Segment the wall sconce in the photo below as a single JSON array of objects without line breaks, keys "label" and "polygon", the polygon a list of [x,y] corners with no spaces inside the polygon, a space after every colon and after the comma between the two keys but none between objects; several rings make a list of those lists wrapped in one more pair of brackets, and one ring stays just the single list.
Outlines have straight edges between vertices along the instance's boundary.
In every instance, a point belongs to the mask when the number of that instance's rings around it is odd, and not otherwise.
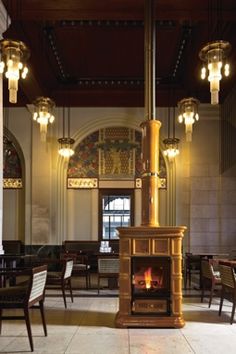
[{"label": "wall sconce", "polygon": [[70,108],[68,108],[67,123],[68,132],[68,136],[66,138],[65,136],[65,107],[63,107],[63,137],[58,139],[60,146],[58,151],[61,156],[65,158],[67,158],[71,157],[74,153],[74,151],[72,147],[75,141],[75,140],[70,137]]},{"label": "wall sconce", "polygon": [[199,100],[191,97],[189,98],[185,98],[178,102],[179,114],[178,118],[178,122],[180,123],[184,122],[185,126],[186,138],[187,143],[192,141],[192,127],[195,122],[199,120],[198,108],[199,104]]},{"label": "wall sconce", "polygon": [[199,53],[199,56],[202,61],[207,63],[207,67],[203,66],[201,70],[201,78],[205,80],[207,73],[208,69],[208,80],[210,83],[211,100],[211,104],[219,104],[219,99],[220,81],[222,78],[222,74],[221,72],[224,68],[224,74],[227,78],[229,75],[230,67],[228,63],[225,62],[225,59],[228,55],[231,49],[231,46],[229,42],[221,40],[216,40],[218,41],[211,42],[204,46]]},{"label": "wall sconce", "polygon": [[33,115],[33,120],[40,124],[40,128],[41,140],[46,142],[46,138],[47,128],[48,123],[53,123],[55,119],[53,112],[55,105],[54,101],[51,99],[47,97],[38,97],[33,103],[35,107]]},{"label": "wall sconce", "polygon": [[21,79],[25,79],[28,72],[28,69],[26,65],[26,62],[30,55],[30,51],[24,43],[20,41],[7,39],[4,39],[0,41],[1,60],[0,65],[0,73],[4,73],[5,70],[5,75],[8,80],[9,98],[10,103],[16,103],[17,101],[18,82],[20,78],[20,74],[21,72]]}]

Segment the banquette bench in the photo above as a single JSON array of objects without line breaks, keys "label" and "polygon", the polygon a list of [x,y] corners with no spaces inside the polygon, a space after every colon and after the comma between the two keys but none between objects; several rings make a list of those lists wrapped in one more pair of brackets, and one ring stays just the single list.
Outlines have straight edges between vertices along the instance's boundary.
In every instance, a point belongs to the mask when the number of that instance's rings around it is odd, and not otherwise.
[{"label": "banquette bench", "polygon": [[[100,245],[100,241],[76,240],[65,240],[62,245],[62,249],[64,252],[82,254],[86,254],[88,257],[88,263],[90,264],[90,268],[92,272],[96,272],[97,270],[97,256],[99,252]],[[115,241],[111,241],[109,242],[112,249],[115,253],[119,253],[119,241],[117,240]]]}]

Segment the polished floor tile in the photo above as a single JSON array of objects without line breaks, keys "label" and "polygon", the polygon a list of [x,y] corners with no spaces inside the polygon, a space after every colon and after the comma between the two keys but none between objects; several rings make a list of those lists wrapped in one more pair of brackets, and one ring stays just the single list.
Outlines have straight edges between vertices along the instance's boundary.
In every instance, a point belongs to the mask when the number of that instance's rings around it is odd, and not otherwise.
[{"label": "polished floor tile", "polygon": [[[31,310],[32,329],[35,353],[76,354],[151,354],[155,353],[166,354],[185,354],[189,353],[204,354],[234,354],[236,346],[236,323],[230,326],[231,303],[225,302],[221,317],[218,316],[219,300],[214,297],[212,306],[209,310],[207,299],[201,304],[198,292],[190,291],[184,299],[183,307],[186,324],[183,329],[169,329],[139,328],[121,329],[115,328],[115,318],[118,308],[118,297],[99,297],[93,296],[94,291],[88,293],[88,297],[80,297],[82,292],[84,296],[86,291],[76,291],[73,304],[68,298],[68,309],[64,308],[62,297],[57,292],[56,297],[46,297],[45,308],[48,331],[48,336],[44,337],[39,310]],[[0,353],[28,353],[30,349],[24,321],[4,321],[2,327],[2,333],[0,337]]]}]

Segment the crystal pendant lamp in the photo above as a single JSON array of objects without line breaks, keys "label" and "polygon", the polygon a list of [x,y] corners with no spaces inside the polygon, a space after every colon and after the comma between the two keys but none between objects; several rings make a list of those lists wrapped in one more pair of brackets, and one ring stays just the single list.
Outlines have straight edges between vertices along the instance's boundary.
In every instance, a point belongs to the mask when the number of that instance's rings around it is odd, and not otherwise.
[{"label": "crystal pendant lamp", "polygon": [[22,79],[25,79],[28,72],[28,69],[26,65],[26,62],[30,55],[30,51],[24,43],[20,41],[7,39],[0,40],[1,63],[0,61],[0,73],[5,73],[6,78],[8,79],[9,99],[10,103],[17,103],[18,82],[20,78],[20,73]]},{"label": "crystal pendant lamp", "polygon": [[47,127],[49,123],[53,123],[55,119],[53,112],[55,105],[54,101],[51,99],[47,97],[38,97],[33,103],[35,108],[34,111],[33,118],[36,122],[40,124],[40,129],[41,139],[42,141],[46,141],[46,139]]},{"label": "crystal pendant lamp", "polygon": [[198,111],[199,101],[195,98],[191,97],[189,98],[185,98],[178,102],[179,114],[178,119],[179,123],[185,122],[184,123],[185,125],[186,139],[187,143],[192,141],[192,134],[193,124],[197,121],[199,120],[199,116]]},{"label": "crystal pendant lamp", "polygon": [[201,78],[203,79],[207,78],[210,83],[211,100],[211,104],[218,104],[219,102],[220,81],[222,78],[222,69],[224,72],[224,76],[229,76],[230,68],[229,64],[225,60],[231,49],[231,46],[229,42],[221,40],[216,40],[218,41],[211,42],[204,46],[199,53],[199,58],[207,65],[203,65],[201,72]]}]

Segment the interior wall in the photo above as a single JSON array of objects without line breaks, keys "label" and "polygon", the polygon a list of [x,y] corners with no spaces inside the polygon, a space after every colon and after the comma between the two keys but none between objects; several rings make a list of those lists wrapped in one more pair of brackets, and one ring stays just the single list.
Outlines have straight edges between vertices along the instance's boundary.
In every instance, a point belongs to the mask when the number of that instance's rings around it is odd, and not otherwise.
[{"label": "interior wall", "polygon": [[[219,120],[218,106],[200,105],[200,121],[194,124],[192,143],[186,143],[183,125],[176,125],[176,136],[181,139],[180,148],[180,154],[177,158],[174,168],[167,173],[174,175],[172,187],[160,192],[160,224],[169,224],[184,225],[188,227],[184,240],[184,250],[199,251],[218,251],[235,247],[236,182],[233,175],[220,175],[219,170],[220,159]],[[28,111],[22,108],[11,108],[9,130],[15,135],[22,149],[25,159],[26,196],[25,205],[26,212],[25,219],[25,242],[29,244],[59,244],[67,237],[84,237],[92,239],[97,239],[98,212],[97,191],[69,191],[66,186],[66,177],[67,163],[58,154],[58,146],[57,139],[62,134],[59,122],[60,109],[57,108],[55,124],[49,128],[47,142],[43,144],[40,140],[39,125],[31,122],[31,117]],[[143,118],[143,109],[127,108],[71,108],[71,130],[72,136],[78,143],[90,133],[101,128],[111,126],[126,126],[138,130]],[[161,136],[160,140],[166,136],[166,126],[167,108],[157,109],[157,117],[164,122],[160,132]],[[135,224],[140,225],[141,197],[140,190],[135,190],[136,206]],[[79,221],[76,209],[83,209],[83,217]],[[4,207],[5,219],[10,221],[9,210]],[[166,206],[162,203],[166,198]],[[31,123],[34,127],[31,133]]]},{"label": "interior wall", "polygon": [[20,240],[24,242],[24,209],[24,189],[3,189],[3,206],[4,210],[3,217],[3,240]]}]

